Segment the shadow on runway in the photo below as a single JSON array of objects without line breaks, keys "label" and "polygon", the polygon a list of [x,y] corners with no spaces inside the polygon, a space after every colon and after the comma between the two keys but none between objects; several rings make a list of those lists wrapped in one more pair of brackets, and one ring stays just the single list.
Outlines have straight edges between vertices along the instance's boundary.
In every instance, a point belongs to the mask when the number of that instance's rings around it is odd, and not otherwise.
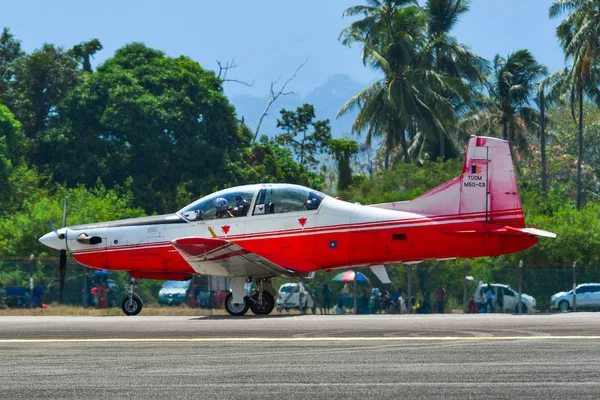
[{"label": "shadow on runway", "polygon": [[239,316],[239,317],[227,315],[208,315],[190,318],[190,320],[232,320],[257,319],[280,319],[298,317],[302,317],[306,315],[300,314],[290,314],[268,315],[256,315],[248,314],[250,315]]}]

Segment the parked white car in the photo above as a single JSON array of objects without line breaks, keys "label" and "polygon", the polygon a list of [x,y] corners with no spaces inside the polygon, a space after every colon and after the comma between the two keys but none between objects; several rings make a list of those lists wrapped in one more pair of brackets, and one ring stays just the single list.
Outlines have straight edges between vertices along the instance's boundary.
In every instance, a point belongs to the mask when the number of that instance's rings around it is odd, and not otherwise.
[{"label": "parked white car", "polygon": [[278,311],[294,309],[298,309],[302,312],[306,312],[310,308],[314,314],[316,310],[316,306],[312,297],[301,283],[286,283],[279,288],[276,305]]},{"label": "parked white car", "polygon": [[[489,284],[491,286],[493,293],[492,301],[496,312],[498,312],[497,308],[498,304],[497,299],[498,290],[502,287],[503,295],[503,303],[502,312],[514,313],[518,312],[518,292],[508,285],[499,283]],[[479,309],[485,306],[486,300],[485,298],[488,284],[482,282],[471,277],[467,277],[471,280],[479,284],[478,285],[474,293],[473,298]],[[531,313],[535,312],[537,304],[536,300],[528,294],[521,293],[522,313]]]},{"label": "parked white car", "polygon": [[[586,308],[600,308],[600,283],[584,283],[586,284],[581,284],[576,287],[576,299],[577,307]],[[550,307],[553,310],[568,311],[572,309],[573,305],[573,290],[557,293],[551,296]]]}]

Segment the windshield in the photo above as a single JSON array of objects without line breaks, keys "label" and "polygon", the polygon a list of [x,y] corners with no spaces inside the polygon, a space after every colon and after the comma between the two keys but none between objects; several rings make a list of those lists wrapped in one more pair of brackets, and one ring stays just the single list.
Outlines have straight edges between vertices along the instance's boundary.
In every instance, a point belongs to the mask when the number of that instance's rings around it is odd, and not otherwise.
[{"label": "windshield", "polygon": [[293,212],[302,212],[306,211],[317,210],[325,196],[324,194],[301,186],[293,185],[272,185],[274,186],[265,187],[260,190],[254,209],[253,215],[264,214],[275,214]]},{"label": "windshield", "polygon": [[181,288],[185,289],[189,288],[190,280],[185,280],[187,281],[166,281],[163,285],[163,289],[166,288]]},{"label": "windshield", "polygon": [[257,187],[253,185],[227,189],[208,195],[185,207],[177,213],[189,221],[210,220],[218,218],[231,218],[247,216],[251,202]]}]

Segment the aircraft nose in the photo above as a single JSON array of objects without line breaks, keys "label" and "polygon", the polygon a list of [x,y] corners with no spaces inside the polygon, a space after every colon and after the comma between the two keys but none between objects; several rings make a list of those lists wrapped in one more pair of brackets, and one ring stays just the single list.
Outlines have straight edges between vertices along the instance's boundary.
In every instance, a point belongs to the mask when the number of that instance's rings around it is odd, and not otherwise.
[{"label": "aircraft nose", "polygon": [[41,243],[51,248],[59,250],[66,250],[66,243],[65,239],[66,233],[66,228],[62,228],[57,231],[53,231],[46,234],[38,239]]}]

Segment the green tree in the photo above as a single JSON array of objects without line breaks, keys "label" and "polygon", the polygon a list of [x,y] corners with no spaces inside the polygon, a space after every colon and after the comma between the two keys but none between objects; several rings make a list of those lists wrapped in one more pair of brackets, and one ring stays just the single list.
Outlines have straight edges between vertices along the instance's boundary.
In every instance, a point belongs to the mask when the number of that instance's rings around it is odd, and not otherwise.
[{"label": "green tree", "polygon": [[103,49],[103,47],[99,40],[96,38],[86,42],[81,42],[80,44],[76,45],[70,50],[71,54],[81,62],[83,70],[88,73],[92,73],[91,60],[94,54]]},{"label": "green tree", "polygon": [[[437,72],[459,80],[464,86],[461,91],[462,96],[456,96],[454,92],[443,93],[444,97],[452,96],[451,100],[454,106],[455,114],[459,114],[472,104],[473,91],[475,87],[483,83],[483,76],[490,70],[488,61],[472,52],[465,45],[458,42],[450,33],[463,15],[469,11],[469,0],[427,0],[424,9],[427,16],[427,31],[428,43],[427,47],[432,54],[433,67]],[[433,134],[438,133],[437,138],[427,137],[428,142],[439,142],[439,151],[432,154],[438,156],[443,160],[446,156],[446,144],[452,144],[449,134],[451,129],[438,129],[435,125],[424,131]],[[450,127],[456,125],[456,118],[453,114],[442,125]],[[431,154],[431,150],[427,153]]]},{"label": "green tree", "polygon": [[141,206],[149,213],[171,211],[183,205],[175,203],[183,182],[189,192],[197,194],[210,193],[216,188],[236,183],[232,173],[241,160],[242,149],[248,146],[252,133],[237,121],[233,108],[223,93],[222,83],[213,72],[205,70],[197,63],[187,57],[169,58],[160,51],[149,48],[140,43],[133,43],[120,49],[81,85],[69,93],[58,108],[53,127],[44,138],[41,162],[52,173],[58,182],[67,182],[69,188],[81,183],[89,187],[94,185],[97,177],[109,188],[123,184],[131,176],[135,183],[132,188],[136,205]]},{"label": "green tree", "polygon": [[318,163],[317,155],[325,149],[331,139],[331,130],[329,120],[314,121],[315,117],[314,107],[309,104],[304,104],[296,109],[296,111],[280,110],[281,116],[277,121],[277,126],[286,132],[275,136],[275,142],[282,146],[290,148],[296,156],[300,167],[306,170],[314,169]]},{"label": "green tree", "polygon": [[14,36],[7,27],[4,27],[0,39],[0,103],[4,103],[6,104],[10,101],[8,97],[8,87],[14,76],[13,68],[13,64],[16,59],[24,54],[21,48],[21,42],[15,39]]},{"label": "green tree", "polygon": [[338,174],[337,187],[338,191],[344,190],[348,188],[352,182],[352,174],[351,161],[352,157],[358,153],[359,147],[355,141],[343,139],[335,139],[330,142],[329,148],[330,154],[332,154],[337,163],[337,176]]},{"label": "green tree", "polygon": [[[23,125],[25,134],[32,142],[33,147],[32,152],[36,151],[38,140],[48,127],[50,117],[55,114],[57,107],[62,99],[75,87],[81,83],[81,75],[77,68],[77,62],[61,48],[50,44],[44,44],[42,48],[37,50],[30,54],[17,58],[13,64],[14,80],[10,82],[10,89],[12,93],[10,107]],[[36,157],[30,155],[30,159]]]},{"label": "green tree", "polygon": [[600,3],[596,0],[557,0],[550,8],[549,13],[551,18],[556,18],[563,14],[569,13],[557,28],[556,33],[565,54],[565,61],[571,63],[571,67],[557,73],[557,81],[555,93],[567,97],[572,110],[573,119],[576,120],[576,110],[579,110],[578,123],[579,132],[578,139],[579,150],[578,155],[577,192],[577,199],[576,206],[578,210],[582,205],[581,176],[581,166],[583,155],[583,120],[584,94],[596,102],[600,104],[600,92],[598,88],[598,80],[600,76],[598,48],[600,47]]},{"label": "green tree", "polygon": [[529,51],[523,49],[511,54],[506,59],[496,54],[493,62],[493,70],[486,83],[486,87],[489,95],[483,106],[471,112],[464,122],[467,129],[474,133],[489,134],[501,130],[502,138],[509,141],[512,149],[516,147],[524,151],[530,141],[528,135],[532,132],[536,132],[539,120],[539,112],[530,105],[536,98],[541,78],[548,74],[546,67],[538,63]]},{"label": "green tree", "polygon": [[0,214],[8,212],[12,209],[11,199],[18,188],[13,187],[11,181],[11,177],[17,167],[22,164],[25,150],[25,140],[20,123],[16,120],[14,116],[6,106],[0,104],[0,204],[2,204]]},{"label": "green tree", "polygon": [[291,151],[278,145],[274,140],[270,140],[266,135],[262,135],[257,142],[254,142],[251,147],[243,150],[243,160],[239,167],[241,171],[239,181],[243,183],[293,183],[302,185],[317,189],[321,189],[324,181],[320,175],[312,171],[308,171],[295,161],[294,156]]}]

